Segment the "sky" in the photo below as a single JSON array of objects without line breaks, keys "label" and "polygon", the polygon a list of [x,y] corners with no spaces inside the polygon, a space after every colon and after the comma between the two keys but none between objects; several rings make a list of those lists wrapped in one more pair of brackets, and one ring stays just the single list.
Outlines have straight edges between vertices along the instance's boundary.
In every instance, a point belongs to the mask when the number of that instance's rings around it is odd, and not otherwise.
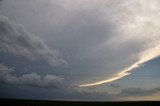
[{"label": "sky", "polygon": [[160,40],[160,1],[158,0],[87,0],[0,0],[0,98],[34,99],[43,100],[54,100],[103,101],[130,101],[153,100],[160,100]]}]

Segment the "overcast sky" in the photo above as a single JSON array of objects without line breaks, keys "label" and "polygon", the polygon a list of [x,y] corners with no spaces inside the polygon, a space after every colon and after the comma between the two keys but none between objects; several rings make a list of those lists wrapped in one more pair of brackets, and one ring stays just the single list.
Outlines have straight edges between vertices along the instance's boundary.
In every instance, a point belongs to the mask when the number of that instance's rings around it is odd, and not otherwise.
[{"label": "overcast sky", "polygon": [[[1,0],[0,3],[0,98],[15,98],[38,99],[49,99],[72,100],[106,100],[110,101],[123,100],[159,100],[160,84],[160,65],[159,67],[160,59],[160,17],[160,0],[77,0]],[[17,88],[19,93],[17,97]]]}]

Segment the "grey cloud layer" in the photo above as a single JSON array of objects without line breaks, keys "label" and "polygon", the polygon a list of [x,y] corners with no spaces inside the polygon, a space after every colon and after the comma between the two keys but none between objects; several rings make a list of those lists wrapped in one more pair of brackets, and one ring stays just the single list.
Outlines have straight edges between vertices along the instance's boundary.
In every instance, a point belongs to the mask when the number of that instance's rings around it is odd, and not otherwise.
[{"label": "grey cloud layer", "polygon": [[40,58],[41,60],[41,58],[47,61],[50,65],[55,66],[60,66],[67,65],[66,61],[59,57],[59,51],[54,49],[50,49],[41,39],[32,34],[28,32],[20,25],[18,25],[12,21],[11,21],[6,17],[2,15],[0,17],[0,49],[1,51],[10,52],[17,55],[21,55],[26,57],[31,60],[34,60]]},{"label": "grey cloud layer", "polygon": [[154,94],[160,92],[160,87],[156,87],[158,88],[147,89],[147,90],[140,88],[126,88],[121,91],[118,95],[121,96],[145,96]]},{"label": "grey cloud layer", "polygon": [[47,75],[42,78],[41,76],[36,73],[32,73],[23,75],[19,77],[16,76],[11,74],[14,70],[12,68],[8,68],[6,65],[2,64],[0,64],[0,81],[1,83],[10,84],[20,84],[29,86],[38,87],[57,87],[60,83],[61,81],[62,83],[63,77],[61,76],[51,75]]},{"label": "grey cloud layer", "polygon": [[[67,72],[79,74],[83,73],[91,76],[97,74],[97,73],[106,75],[106,79],[111,76],[141,59],[142,52],[143,52],[153,47],[157,46],[160,39],[159,34],[160,28],[159,24],[160,22],[159,17],[160,15],[159,0],[136,0],[132,1],[128,0],[82,0],[78,1],[72,0],[33,0],[35,1],[30,0],[26,1],[22,0],[17,0],[13,1],[9,0],[5,0],[3,3],[2,13],[25,26],[28,29],[35,33],[39,33],[38,36],[40,36],[51,46],[59,48],[62,50],[67,51],[66,55],[70,63],[70,66]],[[89,82],[93,80],[88,81],[86,77],[86,80]]]}]

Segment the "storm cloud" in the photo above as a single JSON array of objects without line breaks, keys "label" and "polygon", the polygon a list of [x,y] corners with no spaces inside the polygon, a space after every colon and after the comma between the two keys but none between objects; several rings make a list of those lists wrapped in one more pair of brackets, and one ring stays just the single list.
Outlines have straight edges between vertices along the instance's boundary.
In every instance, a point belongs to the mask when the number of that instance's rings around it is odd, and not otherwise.
[{"label": "storm cloud", "polygon": [[50,49],[41,39],[30,33],[26,31],[24,27],[15,23],[14,22],[9,20],[6,16],[1,15],[0,18],[0,50],[6,52],[10,52],[16,55],[21,55],[28,58],[28,59],[33,60],[38,59],[38,58],[46,60],[50,65],[55,66],[63,66],[67,65],[67,62],[58,56],[60,55],[59,51],[54,49]]},{"label": "storm cloud", "polygon": [[5,65],[4,64],[0,64],[0,82],[3,84],[9,84],[14,85],[18,84],[23,85],[34,87],[53,87],[53,88],[58,86],[60,83],[61,82],[62,82],[64,78],[62,76],[50,75],[46,75],[42,78],[41,76],[36,73],[32,73],[26,74],[23,75],[18,77],[19,76],[12,75],[12,72],[15,71],[13,68],[9,68]]},{"label": "storm cloud", "polygon": [[[77,83],[85,84],[91,82],[92,83],[105,79],[103,78],[97,78],[94,82],[93,81],[89,76],[95,75],[98,73],[105,75],[107,79],[114,78],[118,79],[130,74],[122,69],[129,70],[136,69],[132,66],[138,66],[143,63],[159,56],[159,39],[160,41],[159,32],[160,27],[159,24],[159,1],[141,0],[130,1],[126,0],[120,1],[114,0],[116,1],[102,0],[100,3],[96,0],[84,0],[78,1],[71,0],[67,1],[63,0],[49,1],[51,0],[41,1],[37,0],[31,1],[26,1],[18,0],[14,1],[6,0],[4,2],[1,10],[4,15],[11,18],[16,22],[18,22],[23,25],[31,32],[36,33],[35,35],[41,37],[49,46],[62,50],[61,55],[66,58],[70,66],[67,70],[69,74],[70,73],[83,74],[89,75],[84,81],[78,81]],[[60,64],[65,63],[64,59],[57,57],[56,49],[53,53],[47,53],[51,51],[47,49],[44,53],[39,52],[39,47],[35,47],[38,55],[27,53],[28,57],[36,58],[41,56],[49,63]],[[53,59],[49,57],[55,57]]]},{"label": "storm cloud", "polygon": [[[63,75],[65,79],[65,84],[68,86],[80,86],[85,88],[78,88],[81,89],[89,89],[83,86],[93,86],[106,83],[118,80],[128,75],[131,75],[132,71],[135,70],[145,63],[160,56],[160,18],[160,1],[158,0],[116,0],[51,0],[2,0],[0,8],[0,52],[5,53],[10,53],[11,57],[15,55],[19,55],[35,62],[37,64],[31,64],[27,66],[31,73],[27,74],[22,69],[20,74],[18,71],[16,76],[10,73],[3,76],[10,76],[12,80],[20,79],[28,85],[44,85],[44,82],[53,83],[47,80],[55,79],[52,76],[47,76],[42,74],[49,72],[58,75]],[[41,78],[41,76],[36,73],[32,72],[32,68],[38,67],[43,66],[39,73],[46,77]],[[110,86],[116,90],[121,88],[120,87],[114,84]],[[17,66],[16,60],[8,64],[11,66]],[[54,67],[48,68],[48,65],[54,66],[67,67],[58,69]],[[138,92],[139,91],[144,91],[141,89],[132,89]],[[24,69],[26,64],[22,64],[21,68]],[[8,54],[2,55],[4,60]],[[43,59],[48,63],[47,65],[42,62]],[[35,82],[31,80],[29,79],[35,79]],[[24,75],[17,76],[23,73]],[[6,59],[5,64],[8,63]]]}]

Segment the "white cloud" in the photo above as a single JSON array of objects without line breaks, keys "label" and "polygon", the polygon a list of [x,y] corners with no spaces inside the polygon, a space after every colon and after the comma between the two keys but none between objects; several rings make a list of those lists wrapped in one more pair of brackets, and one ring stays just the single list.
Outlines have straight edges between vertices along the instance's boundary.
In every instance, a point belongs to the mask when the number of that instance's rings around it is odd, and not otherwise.
[{"label": "white cloud", "polygon": [[33,72],[33,73],[23,75],[18,77],[14,75],[12,75],[12,71],[15,71],[11,68],[8,68],[6,65],[2,64],[0,64],[0,81],[1,83],[12,84],[20,84],[29,86],[42,87],[56,87],[62,82],[64,78],[61,76],[51,75],[47,75],[42,78],[41,76],[36,73]]},{"label": "white cloud", "polygon": [[26,31],[24,27],[15,23],[7,18],[6,16],[0,15],[0,50],[3,51],[12,53],[17,55],[21,55],[28,58],[28,59],[33,60],[40,58],[38,59],[43,59],[47,61],[50,65],[55,66],[66,66],[67,64],[67,62],[60,57],[59,54],[60,54],[58,50],[52,49],[49,48],[43,41],[43,40],[30,33]]}]

